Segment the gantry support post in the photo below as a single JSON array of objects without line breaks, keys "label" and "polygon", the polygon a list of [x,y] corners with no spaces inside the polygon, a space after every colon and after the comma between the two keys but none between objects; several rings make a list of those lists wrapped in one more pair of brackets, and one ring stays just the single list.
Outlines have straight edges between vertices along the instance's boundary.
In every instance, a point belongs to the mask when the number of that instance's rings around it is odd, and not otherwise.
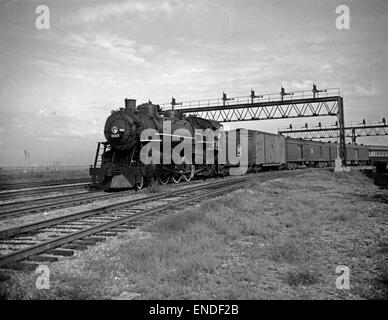
[{"label": "gantry support post", "polygon": [[352,144],[356,144],[356,137],[355,128],[352,128],[351,131],[351,136]]},{"label": "gantry support post", "polygon": [[346,149],[345,136],[344,117],[344,112],[343,97],[339,97],[338,102],[338,123],[339,127],[340,147],[340,156],[342,160],[344,166],[346,166]]}]

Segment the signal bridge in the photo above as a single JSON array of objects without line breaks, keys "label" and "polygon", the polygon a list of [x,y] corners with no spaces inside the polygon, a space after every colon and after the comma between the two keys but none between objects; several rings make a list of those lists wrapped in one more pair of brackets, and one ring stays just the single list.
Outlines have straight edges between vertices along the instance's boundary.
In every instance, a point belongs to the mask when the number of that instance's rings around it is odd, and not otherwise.
[{"label": "signal bridge", "polygon": [[338,128],[340,140],[340,157],[345,161],[346,154],[345,149],[344,112],[343,98],[338,88],[331,88],[320,90],[319,91],[314,83],[312,90],[287,92],[282,86],[279,93],[265,94],[257,95],[253,89],[250,96],[230,97],[224,92],[221,98],[217,99],[210,99],[191,101],[184,101],[177,103],[173,97],[171,103],[160,104],[161,110],[167,110],[171,109],[180,110],[187,115],[193,115],[207,119],[223,122],[269,120],[291,118],[320,117],[318,116],[333,116],[337,117]]},{"label": "signal bridge", "polygon": [[[326,125],[322,126],[320,122],[315,126],[309,127],[307,122],[304,127],[299,129],[293,128],[291,124],[288,128],[279,129],[278,133],[294,138],[311,139],[311,140],[322,139],[335,139],[340,136],[339,129],[337,121],[334,125]],[[381,122],[372,122],[363,120],[362,122],[354,124],[349,124],[345,125],[344,129],[345,133],[345,137],[351,138],[352,143],[356,144],[357,137],[372,136],[381,136],[388,135],[388,126],[384,117]]]}]

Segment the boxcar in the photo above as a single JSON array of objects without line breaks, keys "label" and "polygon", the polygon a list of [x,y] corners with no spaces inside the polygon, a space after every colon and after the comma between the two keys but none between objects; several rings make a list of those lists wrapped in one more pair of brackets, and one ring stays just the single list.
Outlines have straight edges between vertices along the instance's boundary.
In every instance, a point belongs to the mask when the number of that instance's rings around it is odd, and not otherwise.
[{"label": "boxcar", "polygon": [[281,135],[263,132],[259,131],[249,130],[248,133],[248,155],[249,163],[252,168],[258,167],[279,166],[284,165],[286,161],[285,152],[285,137]]},{"label": "boxcar", "polygon": [[300,164],[305,161],[305,156],[304,158],[305,152],[303,146],[304,140],[298,139],[288,138],[287,136],[286,141],[286,158],[287,162],[296,163]]},{"label": "boxcar", "polygon": [[348,144],[347,146],[346,144],[346,161],[348,165],[354,165],[363,164],[369,161],[369,154],[368,147],[363,145]]},{"label": "boxcar", "polygon": [[287,165],[290,169],[296,165],[304,165],[325,167],[333,164],[335,159],[337,155],[337,144],[314,141],[310,140],[296,139],[286,137],[286,155]]},{"label": "boxcar", "polygon": [[[254,130],[247,130],[241,131],[240,129],[236,129],[236,136],[237,141],[236,146],[237,148],[236,153],[240,153],[240,146],[241,138],[247,139],[248,147],[248,165],[244,173],[241,168],[230,168],[230,174],[233,175],[246,173],[248,171],[256,172],[265,168],[273,167],[278,168],[286,164],[285,136]],[[227,135],[227,139],[233,139],[229,131]]]}]

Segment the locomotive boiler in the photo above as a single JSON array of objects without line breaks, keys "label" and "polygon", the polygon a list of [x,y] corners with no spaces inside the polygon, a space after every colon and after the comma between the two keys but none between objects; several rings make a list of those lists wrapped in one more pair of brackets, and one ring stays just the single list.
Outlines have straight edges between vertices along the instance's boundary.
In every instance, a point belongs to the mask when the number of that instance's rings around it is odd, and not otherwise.
[{"label": "locomotive boiler", "polygon": [[[149,141],[141,141],[141,133],[147,129],[153,129],[161,135],[177,136],[173,134],[183,129],[188,132],[193,144],[195,142],[195,129],[206,129],[217,130],[223,126],[218,122],[193,116],[185,116],[178,110],[169,110],[162,112],[159,106],[149,102],[136,106],[136,100],[130,99],[125,99],[125,107],[113,111],[106,121],[104,131],[106,142],[99,142],[94,165],[90,169],[90,174],[92,178],[92,187],[107,189],[120,189],[134,187],[141,189],[146,183],[151,184],[159,183],[166,184],[171,180],[177,184],[182,179],[189,181],[196,174],[214,174],[215,167],[204,165],[196,167],[192,163],[172,164],[155,163],[143,164],[140,156],[142,147]],[[163,128],[167,120],[170,127],[170,132],[164,132]],[[161,146],[159,158],[163,158],[163,153],[172,151],[164,150]],[[172,142],[171,150],[179,141],[179,136],[178,141]],[[193,153],[196,147],[192,147]]]}]

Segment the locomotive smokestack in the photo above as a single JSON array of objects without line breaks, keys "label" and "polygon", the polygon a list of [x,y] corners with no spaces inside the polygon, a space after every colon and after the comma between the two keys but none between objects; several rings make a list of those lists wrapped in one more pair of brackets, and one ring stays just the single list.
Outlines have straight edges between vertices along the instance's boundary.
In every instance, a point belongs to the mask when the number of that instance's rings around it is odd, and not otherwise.
[{"label": "locomotive smokestack", "polygon": [[125,109],[130,110],[130,111],[135,112],[136,110],[136,100],[134,99],[125,99]]}]

